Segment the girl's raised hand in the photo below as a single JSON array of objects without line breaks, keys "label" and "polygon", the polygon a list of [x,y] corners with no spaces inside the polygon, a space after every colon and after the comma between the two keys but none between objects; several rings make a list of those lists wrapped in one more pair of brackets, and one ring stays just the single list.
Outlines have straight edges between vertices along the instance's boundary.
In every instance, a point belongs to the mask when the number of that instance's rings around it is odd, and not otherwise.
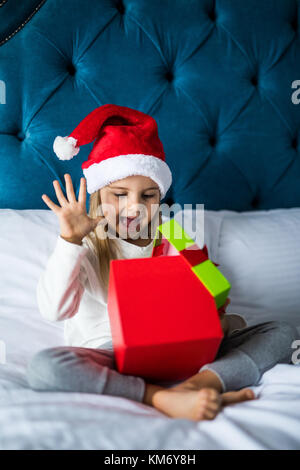
[{"label": "girl's raised hand", "polygon": [[78,198],[78,202],[76,199],[70,174],[65,174],[65,176],[67,199],[65,197],[57,180],[54,180],[53,183],[57,198],[61,206],[55,204],[46,194],[42,194],[42,198],[45,203],[58,217],[60,225],[60,236],[66,240],[76,244],[82,245],[82,239],[95,228],[100,222],[105,220],[105,216],[99,216],[95,218],[89,217],[86,211],[86,180],[83,176],[80,181],[80,186]]}]

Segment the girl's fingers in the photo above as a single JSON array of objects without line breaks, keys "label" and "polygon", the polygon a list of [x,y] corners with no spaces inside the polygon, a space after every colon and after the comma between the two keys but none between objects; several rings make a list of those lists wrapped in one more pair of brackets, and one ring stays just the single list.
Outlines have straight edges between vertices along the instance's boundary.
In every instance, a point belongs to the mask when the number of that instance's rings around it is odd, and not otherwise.
[{"label": "girl's fingers", "polygon": [[67,197],[69,202],[71,203],[77,202],[73,187],[72,180],[70,174],[65,174],[64,177],[65,177],[66,187]]},{"label": "girl's fingers", "polygon": [[46,194],[43,194],[42,197],[43,200],[48,207],[55,213],[57,213],[60,209],[60,207],[54,203],[53,202]]},{"label": "girl's fingers", "polygon": [[60,186],[58,181],[54,179],[53,184],[56,194],[57,198],[62,207],[66,206],[68,203],[68,202],[63,193]]},{"label": "girl's fingers", "polygon": [[79,191],[78,202],[80,202],[84,204],[86,203],[86,179],[83,177],[82,176],[80,183],[80,187]]}]

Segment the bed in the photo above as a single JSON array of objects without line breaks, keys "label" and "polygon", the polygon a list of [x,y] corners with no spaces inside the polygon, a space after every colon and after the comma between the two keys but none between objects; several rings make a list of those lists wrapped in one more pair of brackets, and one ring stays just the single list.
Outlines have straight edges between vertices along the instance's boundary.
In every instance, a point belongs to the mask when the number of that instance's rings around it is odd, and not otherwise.
[{"label": "bed", "polygon": [[[25,1],[8,0],[0,3],[0,350],[0,449],[179,449],[184,450],[256,449],[300,449],[300,309],[299,294],[300,272],[300,204],[299,109],[293,96],[300,73],[298,28],[299,4],[296,0],[246,0],[193,0],[159,1],[133,0],[67,0]],[[278,364],[263,375],[259,384],[251,387],[259,399],[226,407],[213,421],[194,422],[169,418],[153,408],[121,397],[39,392],[30,389],[26,380],[26,367],[33,354],[43,348],[63,344],[63,324],[43,321],[37,308],[36,283],[55,244],[59,229],[55,215],[46,208],[41,198],[43,192],[55,201],[52,179],[58,179],[63,187],[63,173],[70,172],[78,194],[82,163],[90,149],[84,149],[71,165],[53,158],[52,144],[55,135],[66,135],[93,108],[108,102],[133,107],[152,114],[157,120],[174,181],[164,201],[180,222],[184,216],[187,232],[194,230],[193,218],[204,204],[204,239],[200,240],[201,230],[196,230],[195,239],[200,245],[205,241],[213,260],[232,283],[231,302],[227,311],[244,314],[249,324],[273,319],[290,321],[299,330],[299,337],[292,364]]]}]

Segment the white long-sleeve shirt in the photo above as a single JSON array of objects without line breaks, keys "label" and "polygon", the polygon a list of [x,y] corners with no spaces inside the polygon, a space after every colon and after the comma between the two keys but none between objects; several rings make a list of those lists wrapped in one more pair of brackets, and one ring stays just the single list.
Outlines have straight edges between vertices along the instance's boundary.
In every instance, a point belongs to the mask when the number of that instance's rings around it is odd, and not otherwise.
[{"label": "white long-sleeve shirt", "polygon": [[[64,321],[65,345],[95,348],[99,348],[104,343],[112,340],[110,324],[107,308],[107,294],[99,279],[99,265],[95,252],[89,240],[85,237],[80,245],[69,242],[58,236],[54,250],[48,260],[45,269],[39,278],[36,291],[38,306],[41,314],[47,321]],[[124,258],[142,258],[151,256],[153,245],[153,241],[145,247],[141,247],[128,242],[124,239],[118,238],[117,240],[122,251]],[[229,330],[227,334],[247,326],[245,319],[241,315],[225,313],[229,320]]]}]

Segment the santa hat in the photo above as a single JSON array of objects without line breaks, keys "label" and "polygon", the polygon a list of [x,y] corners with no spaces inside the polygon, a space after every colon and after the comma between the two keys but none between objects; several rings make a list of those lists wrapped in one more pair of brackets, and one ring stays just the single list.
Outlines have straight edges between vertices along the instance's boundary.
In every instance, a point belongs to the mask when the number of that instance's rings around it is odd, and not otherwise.
[{"label": "santa hat", "polygon": [[154,118],[140,111],[127,107],[110,104],[106,104],[97,108],[87,115],[78,125],[69,136],[63,137],[59,136],[55,138],[53,148],[58,158],[62,160],[69,160],[79,153],[80,146],[90,143],[95,140],[94,144],[87,161],[82,163],[82,170],[87,182],[87,190],[89,194],[117,180],[133,175],[143,175],[149,177],[158,184],[163,199],[172,182],[172,173],[166,162],[162,143],[159,138],[157,124]]}]

